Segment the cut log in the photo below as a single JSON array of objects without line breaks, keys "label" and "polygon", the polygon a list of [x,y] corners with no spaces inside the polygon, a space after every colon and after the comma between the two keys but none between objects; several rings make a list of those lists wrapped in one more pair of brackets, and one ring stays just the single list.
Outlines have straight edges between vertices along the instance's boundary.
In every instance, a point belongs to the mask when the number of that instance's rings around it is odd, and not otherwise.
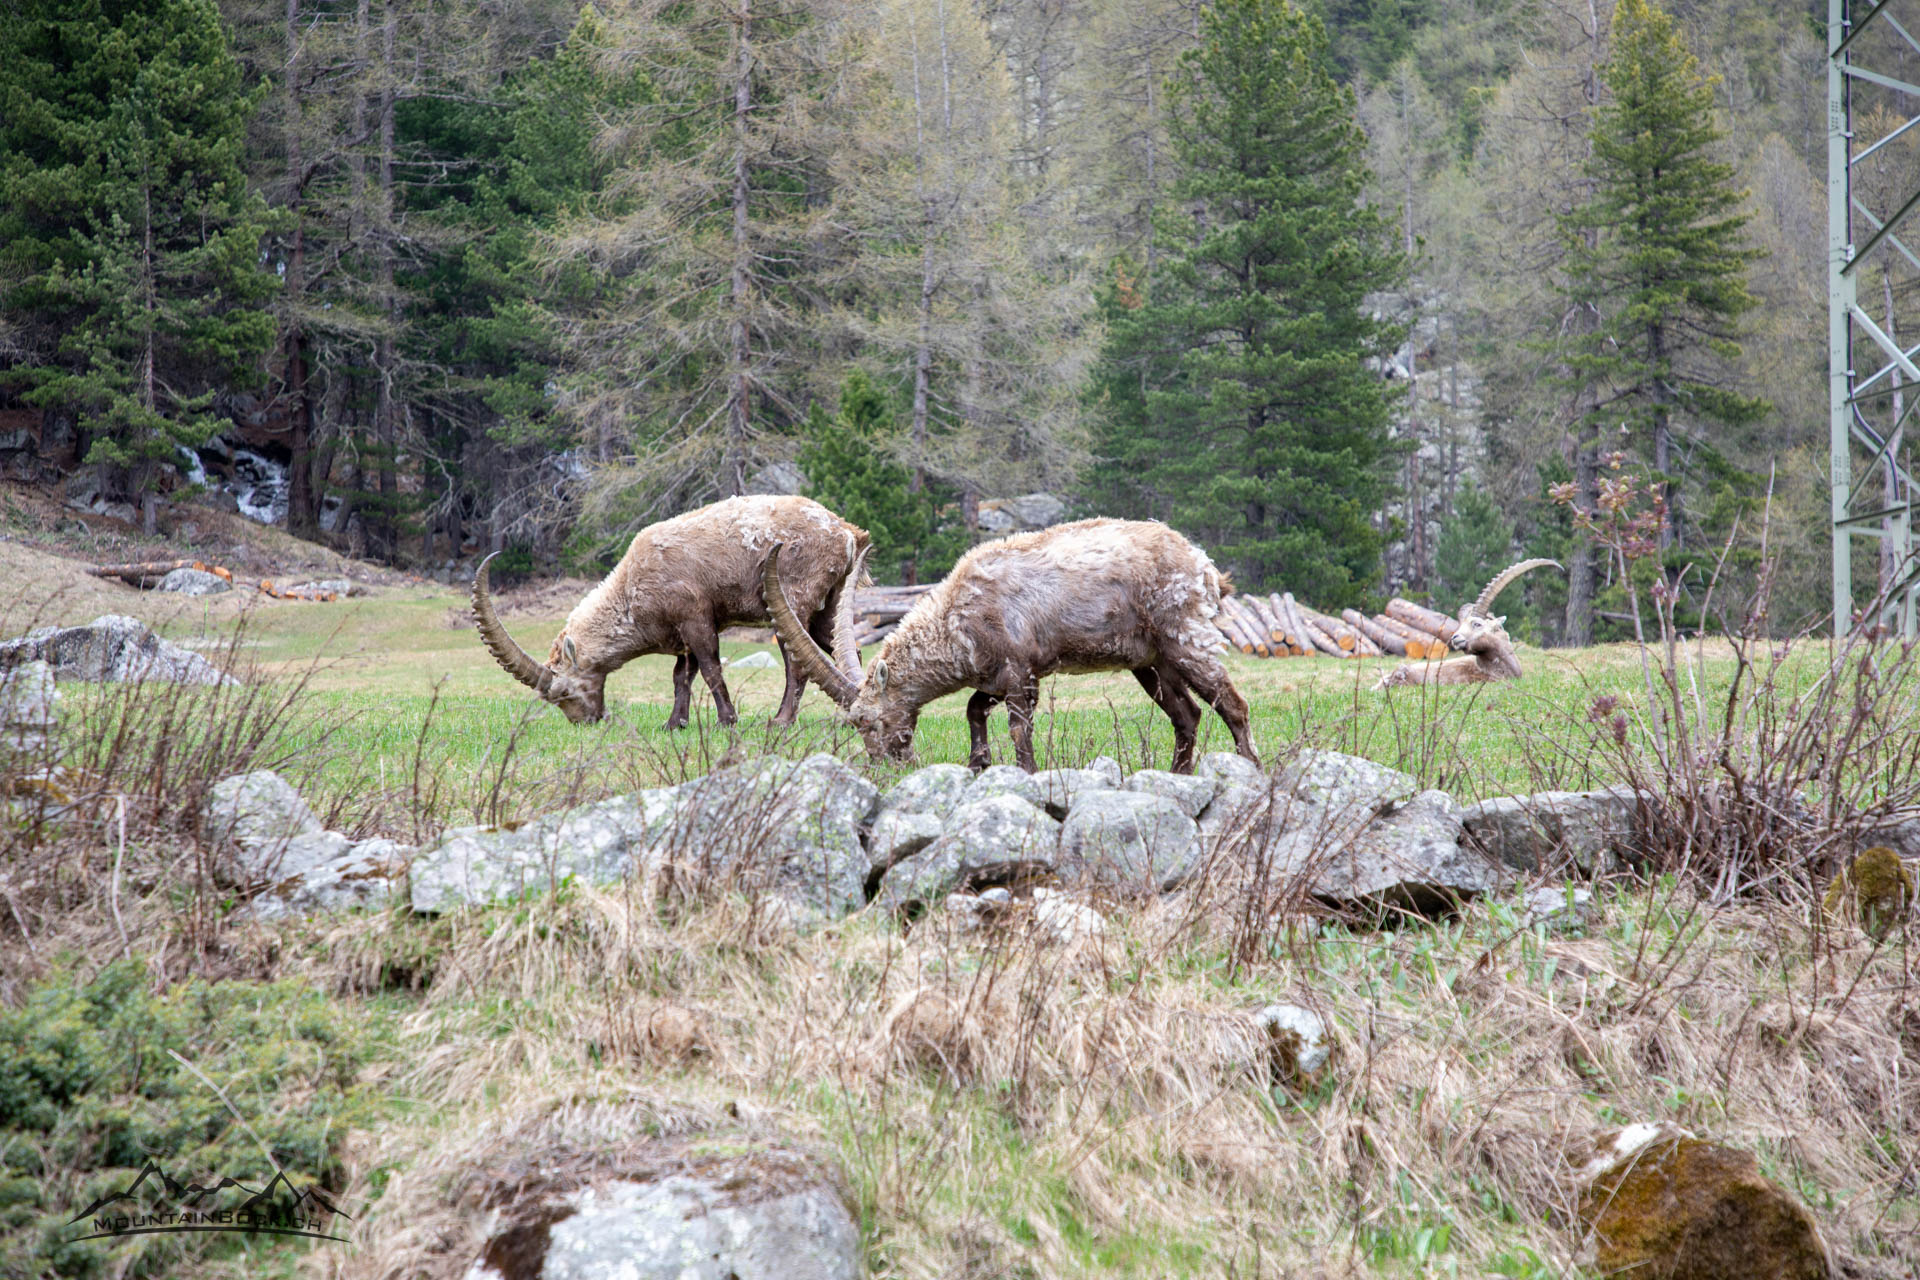
[{"label": "cut log", "polygon": [[1242,602],[1254,615],[1276,656],[1288,656],[1285,631],[1271,607],[1259,596],[1241,596]]},{"label": "cut log", "polygon": [[1301,656],[1306,650],[1303,637],[1299,635],[1288,615],[1280,594],[1276,592],[1269,595],[1265,600],[1266,606],[1280,632],[1280,642],[1286,646],[1288,653],[1292,656]]},{"label": "cut log", "polygon": [[1264,631],[1240,597],[1234,596],[1223,597],[1222,605],[1231,612],[1235,622],[1250,645],[1252,653],[1263,658],[1273,656],[1272,644],[1265,638]]},{"label": "cut log", "polygon": [[1318,652],[1306,634],[1305,627],[1296,603],[1290,593],[1282,593],[1279,598],[1279,605],[1283,620],[1289,632],[1289,639],[1295,654],[1314,654]]},{"label": "cut log", "polygon": [[1357,611],[1349,608],[1342,611],[1341,617],[1372,644],[1377,651],[1403,657],[1407,655],[1407,644],[1405,639],[1387,630]]},{"label": "cut log", "polygon": [[1252,654],[1254,651],[1251,639],[1246,636],[1237,618],[1227,606],[1226,598],[1222,598],[1221,607],[1214,617],[1215,625],[1227,639],[1229,644],[1243,654]]},{"label": "cut log", "polygon": [[1290,593],[1285,593],[1282,599],[1293,608],[1300,622],[1303,634],[1316,650],[1329,656],[1338,657],[1344,656],[1344,652],[1326,632],[1320,628],[1309,615],[1310,611],[1300,606]]},{"label": "cut log", "polygon": [[1357,632],[1340,620],[1304,605],[1300,605],[1304,617],[1333,640],[1339,649],[1350,654],[1356,650],[1359,637]]},{"label": "cut log", "polygon": [[1460,624],[1457,620],[1399,597],[1390,599],[1387,608],[1387,613],[1412,627],[1443,640],[1450,640]]},{"label": "cut log", "polygon": [[1375,624],[1401,638],[1407,649],[1407,657],[1417,660],[1428,658],[1430,649],[1436,657],[1440,649],[1433,647],[1439,642],[1430,634],[1410,626],[1391,615],[1383,614],[1372,617]]}]

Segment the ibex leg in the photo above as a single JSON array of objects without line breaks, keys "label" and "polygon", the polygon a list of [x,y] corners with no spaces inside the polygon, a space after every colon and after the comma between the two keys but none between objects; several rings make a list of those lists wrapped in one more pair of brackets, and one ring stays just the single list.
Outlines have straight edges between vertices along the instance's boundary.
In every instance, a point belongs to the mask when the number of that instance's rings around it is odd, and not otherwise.
[{"label": "ibex leg", "polygon": [[1170,655],[1166,658],[1198,695],[1214,709],[1232,733],[1238,754],[1258,765],[1259,760],[1251,739],[1248,707],[1244,699],[1231,684],[1224,665],[1215,655]]},{"label": "ibex leg", "polygon": [[737,714],[728,693],[719,659],[718,634],[711,622],[703,619],[686,621],[680,627],[681,636],[714,698],[717,716],[722,726],[733,726],[737,720]]},{"label": "ibex leg", "polygon": [[1162,660],[1157,665],[1134,668],[1132,673],[1145,691],[1172,721],[1175,738],[1172,772],[1185,774],[1192,772],[1200,710],[1189,695],[1185,682],[1171,665]]},{"label": "ibex leg", "polygon": [[987,717],[1002,699],[982,691],[973,694],[968,701],[966,712],[970,738],[968,767],[976,773],[992,764],[988,738]]},{"label": "ibex leg", "polygon": [[690,716],[691,683],[695,665],[690,654],[683,653],[676,656],[673,672],[674,700],[673,707],[665,727],[669,731],[679,730],[689,724]]}]

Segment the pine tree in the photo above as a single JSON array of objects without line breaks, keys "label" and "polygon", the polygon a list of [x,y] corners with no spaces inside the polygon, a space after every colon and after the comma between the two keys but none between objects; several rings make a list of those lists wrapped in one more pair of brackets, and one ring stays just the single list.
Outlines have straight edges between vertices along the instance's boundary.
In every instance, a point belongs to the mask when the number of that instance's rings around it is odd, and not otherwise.
[{"label": "pine tree", "polygon": [[1594,195],[1561,219],[1568,249],[1565,291],[1570,303],[1596,314],[1599,322],[1571,335],[1565,356],[1571,383],[1589,393],[1588,430],[1629,431],[1664,486],[1668,514],[1660,538],[1672,571],[1683,539],[1682,483],[1688,472],[1725,475],[1726,440],[1708,441],[1702,427],[1747,427],[1768,412],[1768,402],[1733,389],[1729,372],[1739,355],[1738,322],[1756,303],[1746,286],[1747,267],[1760,255],[1744,242],[1748,216],[1738,211],[1747,194],[1734,186],[1734,168],[1715,157],[1722,135],[1715,122],[1714,84],[1685,45],[1672,18],[1647,0],[1620,0],[1614,16],[1611,56],[1601,73],[1608,95],[1594,112],[1589,173]]},{"label": "pine tree", "polygon": [[1367,177],[1352,95],[1332,78],[1323,23],[1285,0],[1222,0],[1203,15],[1200,46],[1184,55],[1172,84],[1171,138],[1184,175],[1172,190],[1179,207],[1158,216],[1162,264],[1148,281],[1117,280],[1102,300],[1109,340],[1094,378],[1095,412],[1102,416],[1094,492],[1108,510],[1158,516],[1199,537],[1245,586],[1291,589],[1325,608],[1359,602],[1377,581],[1381,538],[1370,519],[1384,495],[1388,421],[1396,390],[1367,364],[1390,351],[1400,335],[1365,306],[1367,294],[1395,286],[1406,270],[1383,215],[1360,201]]},{"label": "pine tree", "polygon": [[150,494],[161,464],[173,463],[180,448],[205,444],[217,428],[207,410],[215,390],[251,382],[274,331],[263,303],[275,284],[258,259],[266,211],[247,188],[240,159],[251,108],[212,0],[92,0],[83,4],[30,0],[14,9],[11,57],[0,63],[0,273],[13,276],[3,304],[33,330],[29,357],[4,375],[24,387],[27,403],[76,416],[92,440],[84,460],[107,469],[129,490]]},{"label": "pine tree", "polygon": [[1470,479],[1455,493],[1452,515],[1442,523],[1435,545],[1434,572],[1438,607],[1451,610],[1475,598],[1482,586],[1512,561],[1514,531],[1511,524],[1485,491]]},{"label": "pine tree", "polygon": [[869,566],[876,580],[935,581],[947,571],[966,545],[966,531],[957,520],[942,521],[942,501],[951,497],[941,486],[912,485],[912,472],[896,458],[891,405],[865,374],[855,370],[842,385],[839,412],[830,417],[820,400],[811,407],[799,463],[809,478],[808,494],[871,534]]}]

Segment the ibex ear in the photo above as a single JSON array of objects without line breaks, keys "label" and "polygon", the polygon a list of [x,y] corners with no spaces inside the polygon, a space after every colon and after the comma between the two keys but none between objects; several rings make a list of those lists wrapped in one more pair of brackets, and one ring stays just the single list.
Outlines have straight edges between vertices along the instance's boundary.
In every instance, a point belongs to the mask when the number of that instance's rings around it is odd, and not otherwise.
[{"label": "ibex ear", "polygon": [[887,669],[884,661],[876,659],[869,668],[867,679],[872,685],[876,692],[884,691],[887,679]]},{"label": "ibex ear", "polygon": [[574,643],[570,636],[562,636],[562,652],[570,665],[577,665],[577,651]]},{"label": "ibex ear", "polygon": [[1495,626],[1504,630],[1508,618],[1503,614],[1493,620]]}]

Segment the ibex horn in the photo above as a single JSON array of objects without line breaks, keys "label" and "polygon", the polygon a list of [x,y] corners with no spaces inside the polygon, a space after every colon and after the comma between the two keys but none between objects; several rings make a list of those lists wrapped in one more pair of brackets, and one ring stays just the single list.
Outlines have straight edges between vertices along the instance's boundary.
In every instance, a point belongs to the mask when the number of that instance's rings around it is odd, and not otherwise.
[{"label": "ibex horn", "polygon": [[[850,705],[859,691],[857,684],[824,653],[796,616],[786,595],[779,573],[779,557],[783,544],[776,544],[770,552],[763,568],[763,593],[777,633],[784,644],[790,659],[798,662],[804,674],[820,686],[842,707]],[[842,587],[843,595],[851,592],[853,579],[852,574]]]},{"label": "ibex horn", "polygon": [[477,570],[472,589],[472,603],[480,636],[500,666],[522,683],[546,697],[555,676],[551,668],[536,661],[509,636],[494,611],[488,589],[488,565],[496,552],[486,557]]},{"label": "ibex horn", "polygon": [[1489,582],[1476,600],[1461,610],[1460,616],[1463,620],[1476,615],[1490,616],[1490,607],[1499,594],[1516,579],[1537,568],[1550,566],[1560,570],[1564,567],[1552,559],[1538,558],[1518,562],[1504,570]]},{"label": "ibex horn", "polygon": [[857,686],[863,678],[858,646],[854,639],[855,631],[854,595],[864,573],[868,549],[862,548],[853,562],[850,572],[840,585],[837,596],[832,635],[833,658],[838,669]]}]

